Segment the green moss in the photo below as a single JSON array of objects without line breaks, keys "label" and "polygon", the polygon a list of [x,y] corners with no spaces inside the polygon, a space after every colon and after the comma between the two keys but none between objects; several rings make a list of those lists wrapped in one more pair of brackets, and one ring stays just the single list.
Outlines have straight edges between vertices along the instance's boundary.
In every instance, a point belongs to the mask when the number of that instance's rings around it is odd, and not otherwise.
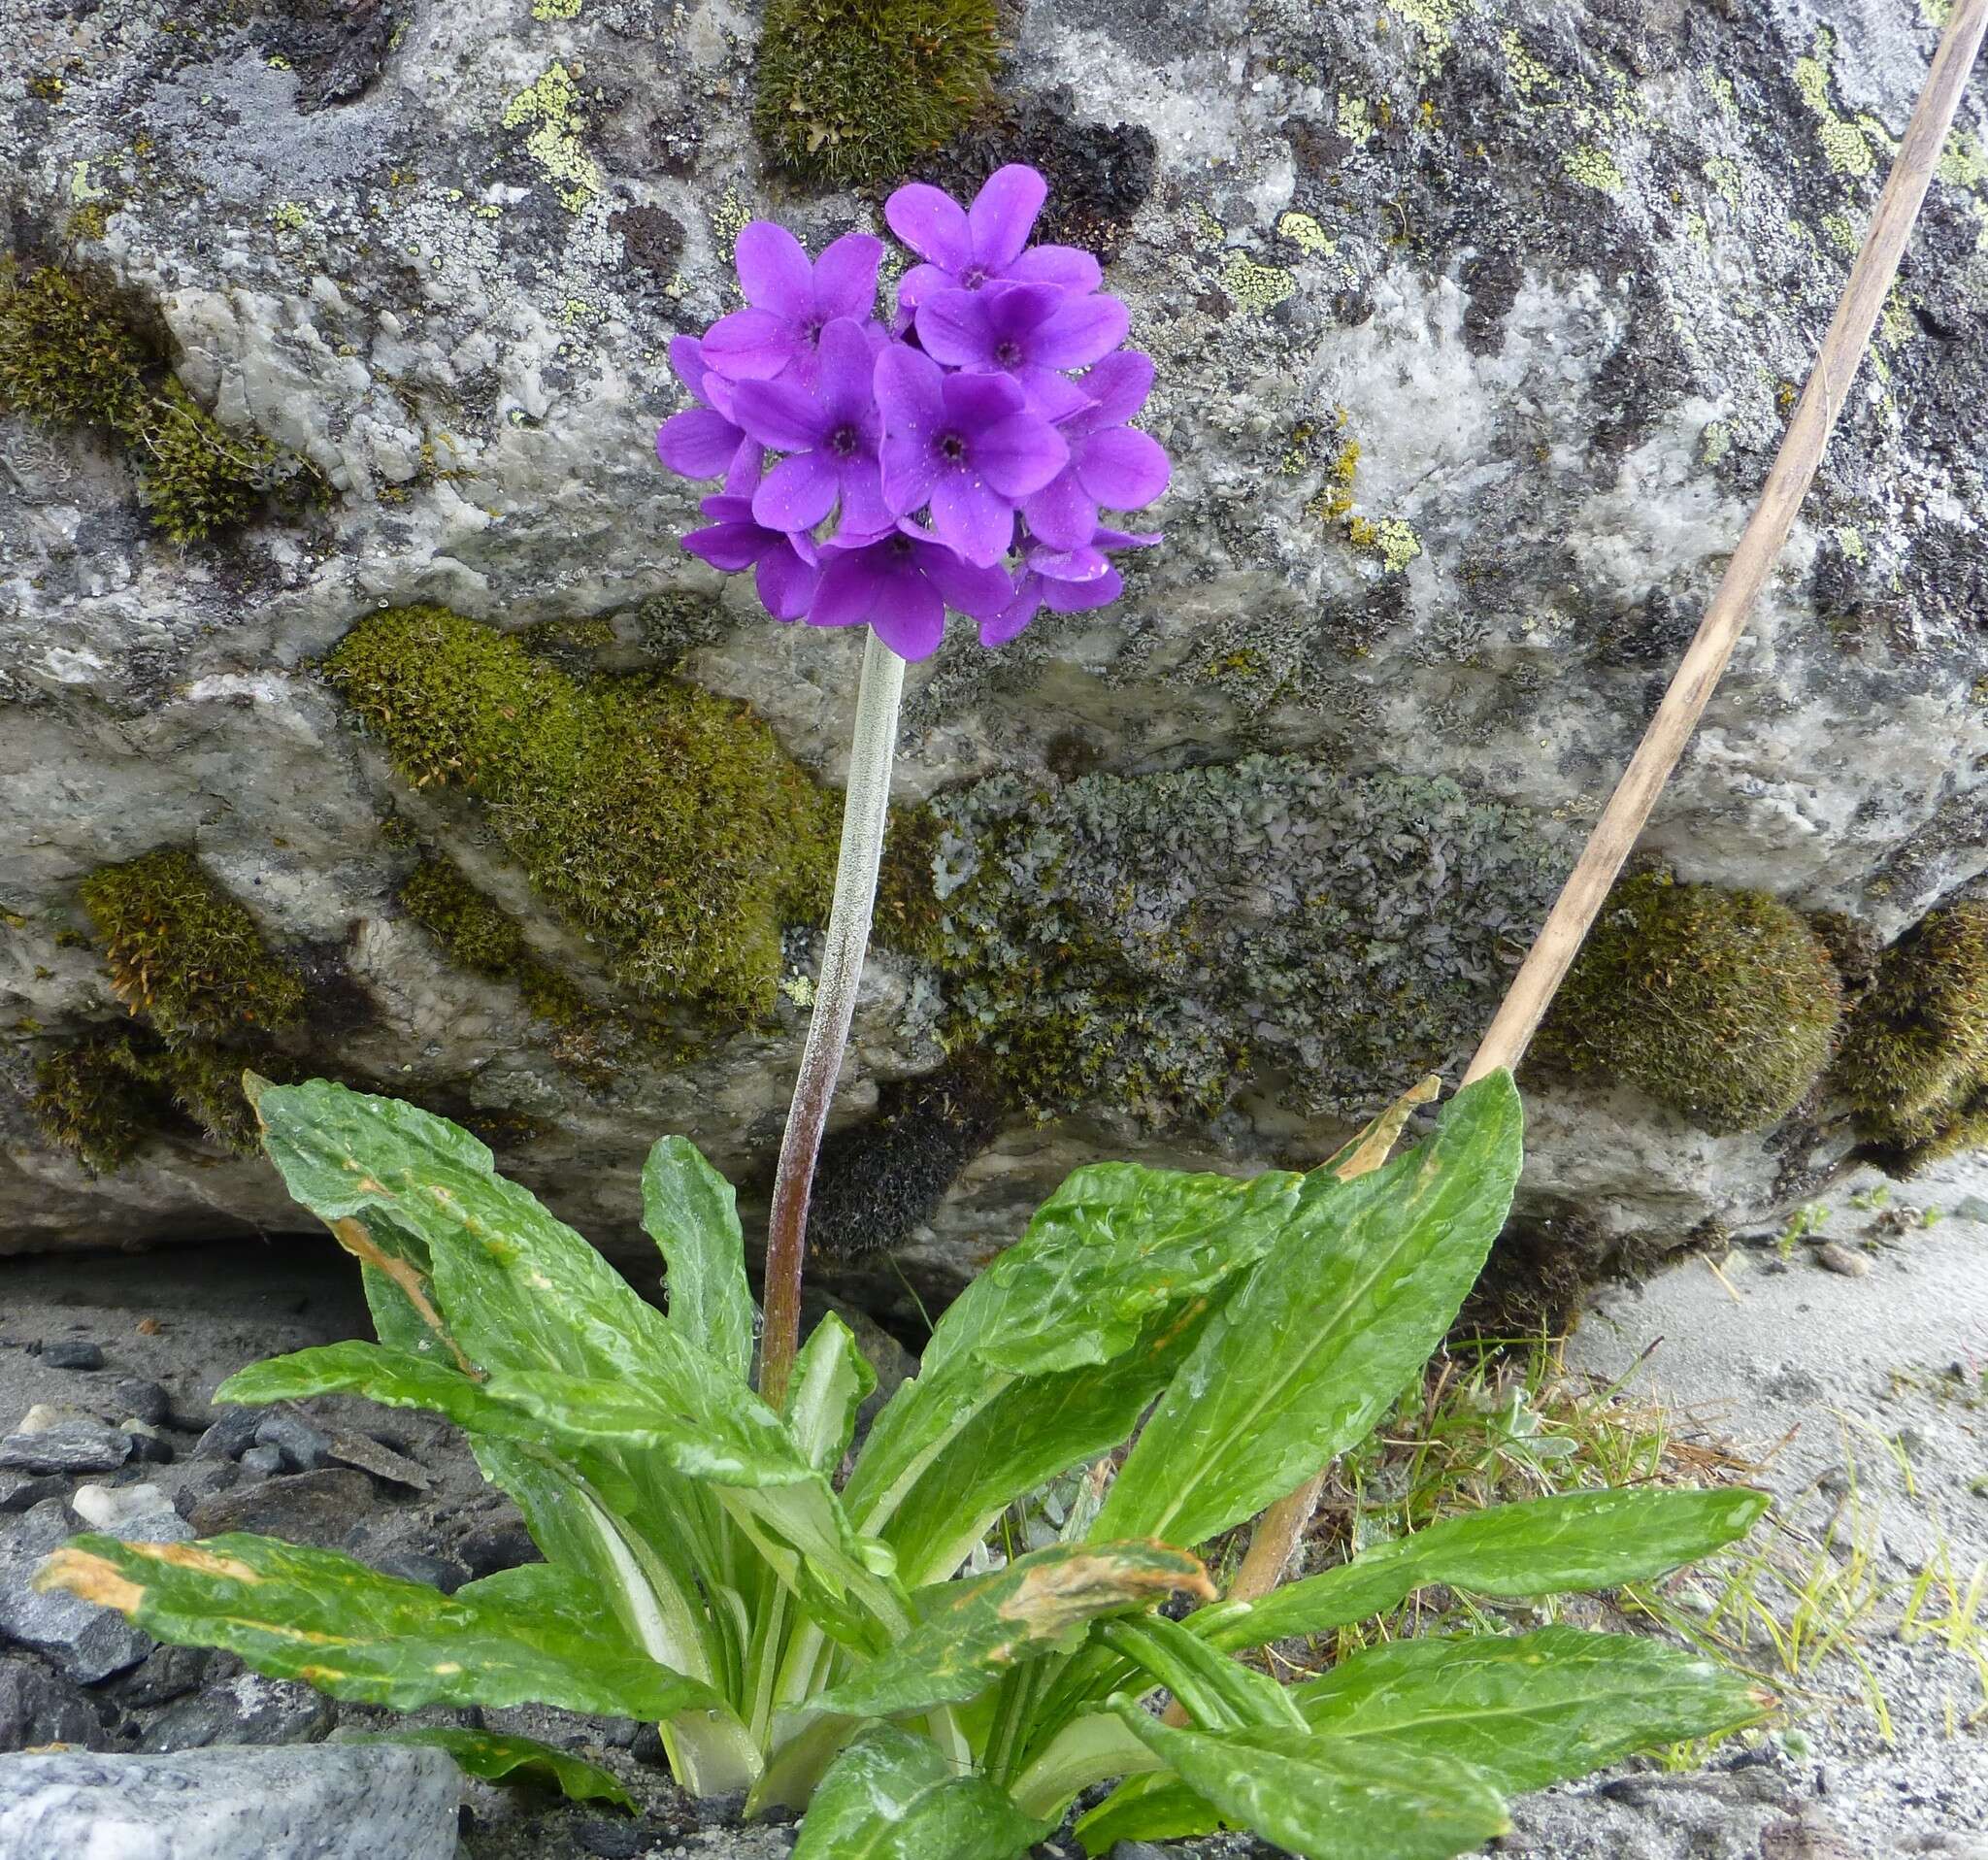
[{"label": "green moss", "polygon": [[1849,1018],[1834,1079],[1857,1113],[1860,1131],[1902,1174],[1956,1150],[1988,1142],[1988,904],[1960,904],[1936,910],[1883,953],[1872,986]]},{"label": "green moss", "polygon": [[1765,1129],[1786,1115],[1808,1093],[1828,1062],[1841,1011],[1842,987],[1826,944],[1799,913],[1765,893],[1674,882],[1648,873],[1618,883],[1563,985],[1539,1042],[1541,1056],[1634,1083],[1710,1132]]},{"label": "green moss", "polygon": [[302,977],[268,949],[248,911],[210,880],[193,854],[182,849],[167,849],[93,872],[82,884],[80,897],[101,939],[114,988],[134,1013],[144,1013],[166,1039],[233,1038],[272,1032],[300,1018],[306,997]]},{"label": "green moss", "polygon": [[536,658],[516,640],[435,607],[384,611],[362,620],[325,661],[327,677],[380,738],[400,774],[416,785],[460,785],[483,804],[491,823],[541,892],[574,923],[607,948],[618,977],[650,1000],[679,1000],[734,1014],[772,1007],[784,927],[824,912],[833,874],[835,808],[746,707],[661,677],[575,678]]},{"label": "green moss", "polygon": [[998,0],[769,0],[759,48],[753,122],[762,146],[774,162],[818,181],[840,184],[878,183],[895,178],[918,157],[940,147],[988,104],[999,57]]},{"label": "green moss", "polygon": [[91,1036],[44,1058],[37,1066],[30,1108],[45,1135],[96,1173],[112,1173],[127,1162],[145,1141],[182,1115],[207,1136],[237,1154],[255,1148],[257,1125],[241,1086],[244,1053],[204,1041],[170,1046],[145,1031]]},{"label": "green moss", "polygon": [[[1455,1066],[1468,1052],[1554,891],[1559,866],[1524,815],[1481,801],[1450,781],[1349,774],[1296,757],[1253,756],[1236,764],[1130,778],[1092,774],[1059,783],[1001,775],[934,800],[925,825],[907,821],[900,867],[885,885],[881,920],[907,926],[906,942],[937,967],[945,1001],[944,1037],[956,1052],[976,1051],[1024,1109],[1043,1115],[1104,1103],[1156,1124],[1216,1112],[1254,1076],[1272,1078],[1284,1101],[1353,1116],[1373,1111],[1420,1071]],[[924,846],[926,895],[905,894]]]},{"label": "green moss", "polygon": [[92,282],[50,267],[19,280],[0,280],[0,400],[49,427],[89,426],[106,432],[124,448],[140,478],[140,495],[156,528],[176,544],[195,544],[252,516],[274,490],[321,494],[324,483],[312,468],[260,434],[221,426],[162,366],[110,293]]},{"label": "green moss", "polygon": [[598,1016],[582,991],[535,955],[521,929],[497,904],[476,888],[452,861],[432,852],[422,859],[399,889],[399,900],[410,916],[436,938],[452,961],[471,972],[517,985],[530,1012],[562,1027],[578,1029]]}]

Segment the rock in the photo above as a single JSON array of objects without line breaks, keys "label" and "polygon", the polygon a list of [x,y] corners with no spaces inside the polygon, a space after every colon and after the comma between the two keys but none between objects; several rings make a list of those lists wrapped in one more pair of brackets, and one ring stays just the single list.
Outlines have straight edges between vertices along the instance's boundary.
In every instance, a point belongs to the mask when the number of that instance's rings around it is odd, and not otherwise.
[{"label": "rock", "polygon": [[280,1473],[283,1466],[283,1456],[281,1449],[273,1445],[259,1445],[245,1451],[238,1462],[244,1475],[255,1478],[266,1478]]},{"label": "rock", "polygon": [[171,1399],[167,1390],[158,1382],[138,1378],[121,1378],[112,1386],[112,1406],[155,1428],[168,1424],[171,1414]]},{"label": "rock", "polygon": [[452,1594],[470,1578],[469,1573],[460,1562],[414,1549],[396,1549],[372,1557],[373,1565],[382,1573],[435,1587],[447,1594]]},{"label": "rock", "polygon": [[148,1727],[140,1742],[144,1751],[165,1753],[218,1744],[271,1745],[315,1743],[327,1737],[338,1719],[335,1702],[302,1683],[273,1679],[246,1671],[219,1684],[209,1683],[203,1690],[173,1705]]},{"label": "rock", "polygon": [[[89,1528],[115,1535],[121,1534],[127,1524],[152,1518],[179,1520],[171,1500],[158,1486],[148,1483],[117,1486],[91,1484],[81,1486],[70,1500],[70,1508]],[[162,1538],[140,1538],[148,1542],[170,1541]]]},{"label": "rock", "polygon": [[374,1490],[364,1473],[331,1468],[320,1472],[279,1476],[204,1499],[188,1516],[195,1534],[206,1537],[233,1530],[273,1535],[290,1542],[323,1547],[341,1547],[355,1525],[377,1508]]},{"label": "rock", "polygon": [[65,1496],[72,1481],[63,1475],[23,1476],[0,1493],[0,1513],[24,1511],[48,1498]]},{"label": "rock", "polygon": [[255,1438],[258,1445],[277,1447],[284,1463],[295,1472],[316,1472],[326,1465],[331,1444],[326,1434],[299,1413],[283,1409],[267,1414],[257,1428]]},{"label": "rock", "polygon": [[470,1531],[455,1544],[455,1553],[475,1578],[481,1578],[507,1569],[545,1560],[520,1519]]},{"label": "rock", "polygon": [[[8,1539],[0,1540],[0,1633],[50,1655],[69,1677],[86,1685],[136,1664],[154,1644],[149,1636],[129,1625],[121,1615],[62,1591],[41,1594],[30,1588],[31,1577],[44,1558],[73,1535],[67,1506],[51,1498],[30,1509]],[[125,1531],[134,1541],[180,1542],[193,1535],[174,1513],[134,1521]]]},{"label": "rock", "polygon": [[1872,1269],[1869,1257],[1835,1242],[1823,1242],[1813,1249],[1813,1255],[1818,1265],[1833,1273],[1849,1278],[1867,1278]]},{"label": "rock", "polygon": [[600,1860],[633,1860],[649,1846],[650,1839],[637,1823],[624,1819],[611,1819],[605,1816],[590,1816],[576,1821],[572,1832],[585,1853],[600,1856]]},{"label": "rock", "polygon": [[0,1439],[0,1465],[35,1473],[88,1473],[115,1470],[132,1457],[133,1438],[116,1429],[68,1422],[37,1432],[17,1434]]},{"label": "rock", "polygon": [[330,1436],[327,1450],[331,1458],[362,1470],[378,1478],[420,1491],[432,1489],[433,1481],[419,1464],[401,1451],[369,1435],[341,1429]]},{"label": "rock", "polygon": [[0,1753],[51,1744],[77,1744],[92,1750],[108,1747],[110,1739],[94,1704],[74,1682],[51,1672],[38,1661],[17,1653],[0,1654]]},{"label": "rock", "polygon": [[229,1407],[221,1410],[218,1418],[202,1434],[194,1448],[194,1457],[206,1459],[238,1459],[254,1444],[266,1411],[252,1407]]},{"label": "rock", "polygon": [[0,1848],[13,1860],[69,1860],[86,1854],[144,1856],[142,1860],[454,1860],[459,1783],[453,1761],[443,1752],[399,1744],[188,1751],[170,1755],[87,1756],[72,1753],[19,1758],[0,1768]]},{"label": "rock", "polygon": [[173,1443],[155,1429],[135,1417],[127,1417],[119,1426],[130,1438],[133,1457],[142,1461],[154,1464],[171,1464],[177,1456]]},{"label": "rock", "polygon": [[45,1343],[42,1352],[42,1360],[49,1367],[75,1370],[90,1371],[103,1368],[105,1360],[101,1345],[85,1340],[64,1339]]},{"label": "rock", "polygon": [[105,1683],[104,1690],[128,1710],[155,1707],[184,1696],[199,1686],[213,1657],[208,1649],[162,1644],[155,1646],[138,1666]]},{"label": "rock", "polygon": [[45,1433],[61,1427],[102,1425],[108,1417],[93,1410],[73,1404],[36,1402],[25,1412],[15,1431],[23,1435]]}]

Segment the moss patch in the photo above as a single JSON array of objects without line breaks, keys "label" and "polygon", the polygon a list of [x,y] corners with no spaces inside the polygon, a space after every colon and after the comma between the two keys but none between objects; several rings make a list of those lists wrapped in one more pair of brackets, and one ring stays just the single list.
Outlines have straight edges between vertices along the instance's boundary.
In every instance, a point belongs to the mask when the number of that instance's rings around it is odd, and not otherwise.
[{"label": "moss patch", "polygon": [[476,888],[451,859],[430,852],[420,861],[400,887],[399,900],[409,916],[433,935],[452,961],[471,972],[517,985],[528,1010],[560,1027],[580,1027],[594,1018],[594,1010],[581,989],[538,957],[517,924],[493,901]]},{"label": "moss patch", "polygon": [[1710,1132],[1766,1129],[1787,1114],[1811,1088],[1828,1063],[1841,1011],[1842,987],[1826,944],[1798,913],[1764,893],[1676,882],[1646,873],[1618,883],[1562,988],[1541,1036],[1539,1052],[1580,1073],[1599,1072],[1635,1084]]},{"label": "moss patch", "polygon": [[439,608],[416,606],[368,615],[339,644],[324,665],[329,679],[381,740],[400,774],[415,785],[459,785],[484,805],[489,820],[539,890],[576,925],[606,947],[618,978],[651,1001],[680,1001],[733,1015],[769,1010],[781,969],[781,930],[823,913],[832,881],[836,809],[746,708],[668,679],[644,676],[579,679],[534,657],[520,642]]},{"label": "moss patch", "polygon": [[1947,1153],[1988,1143],[1988,905],[1961,903],[1935,911],[1883,953],[1871,988],[1850,1016],[1834,1079],[1856,1111],[1861,1134],[1878,1149],[1887,1165],[1904,1174]]},{"label": "moss patch", "polygon": [[256,432],[225,428],[174,379],[109,292],[83,277],[46,266],[22,278],[0,277],[0,401],[49,427],[87,426],[108,434],[122,448],[139,476],[140,495],[157,530],[181,545],[200,542],[253,515],[272,493],[321,495],[325,487],[315,469]]},{"label": "moss patch", "polygon": [[[932,802],[926,821],[906,820],[900,857],[887,866],[879,920],[939,969],[947,1002],[946,1040],[956,1050],[975,1049],[1025,1110],[1044,1115],[1101,1102],[1157,1123],[1217,1111],[1255,1074],[1271,1078],[1285,1100],[1352,1116],[1367,1113],[1423,1070],[1452,1068],[1469,1049],[1551,898],[1560,868],[1524,815],[1479,800],[1448,781],[1344,774],[1300,758],[1257,756],[1233,765],[1133,778],[1094,775],[1048,785],[1001,775]],[[916,853],[937,825],[937,844],[920,876]],[[905,890],[919,876],[929,888],[924,898]]]},{"label": "moss patch", "polygon": [[939,148],[989,104],[999,55],[998,0],[769,0],[759,48],[753,123],[762,147],[775,163],[825,183],[861,184],[894,180],[917,158]]}]

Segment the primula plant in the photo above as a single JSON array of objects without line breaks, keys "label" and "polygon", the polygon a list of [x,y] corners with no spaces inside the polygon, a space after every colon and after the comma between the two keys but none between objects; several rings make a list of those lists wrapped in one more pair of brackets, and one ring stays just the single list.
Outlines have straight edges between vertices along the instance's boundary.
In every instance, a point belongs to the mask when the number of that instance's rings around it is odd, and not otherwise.
[{"label": "primula plant", "polygon": [[[1290,1687],[1247,1656],[1384,1613],[1426,1583],[1511,1599],[1650,1578],[1742,1536],[1767,1502],[1750,1489],[1582,1492],[1454,1517],[1255,1599],[1220,1595],[1205,1556],[1369,1434],[1443,1338],[1506,1217],[1520,1162],[1521,1110],[1507,1072],[1458,1092],[1417,1147],[1386,1160],[1426,1082],[1316,1171],[1235,1179],[1109,1163],[1077,1170],[938,1321],[918,1367],[852,1445],[875,1374],[836,1316],[798,1343],[808,1191],[867,945],[904,661],[935,649],[949,606],[998,645],[1041,612],[1099,606],[1120,590],[1107,552],[1157,540],[1103,524],[1165,488],[1165,454],[1131,424],[1153,380],[1088,253],[1026,243],[1044,194],[1032,169],[1007,167],[964,209],[928,186],[892,195],[887,221],[917,253],[888,324],[872,315],[880,244],[849,234],[812,262],[779,227],[750,225],[738,244],[746,305],[672,353],[696,403],[662,428],[664,461],[724,482],[686,547],[723,569],[751,569],[769,614],[819,625],[869,624],[836,895],[770,1215],[763,1321],[752,1300],[732,1189],[681,1137],[657,1142],[643,1173],[644,1223],[662,1252],[666,1310],[648,1302],[446,1119],[326,1082],[249,1086],[265,1147],[291,1191],[358,1258],[379,1340],[307,1350],[240,1371],[215,1399],[255,1404],[341,1392],[442,1413],[463,1429],[486,1477],[515,1499],[545,1558],[443,1594],[335,1553],[241,1534],[175,1544],[77,1538],[36,1578],[116,1609],[165,1642],[227,1646],[256,1670],[385,1707],[540,1704],[654,1720],[678,1781],[699,1795],[744,1791],[746,1812],[802,1810],[797,1860],[1011,1860],[1081,1805],[1085,1849],[1238,1826],[1303,1855],[1427,1860],[1474,1849],[1508,1826],[1504,1799],[1653,1744],[1716,1735],[1758,1719],[1766,1701],[1741,1678],[1662,1642],[1564,1628],[1377,1644]],[[536,1769],[581,1796],[619,1793],[604,1771],[523,1739],[427,1729],[480,1775]],[[1057,1541],[1008,1561],[988,1542],[1004,1513],[1076,1478]]]}]

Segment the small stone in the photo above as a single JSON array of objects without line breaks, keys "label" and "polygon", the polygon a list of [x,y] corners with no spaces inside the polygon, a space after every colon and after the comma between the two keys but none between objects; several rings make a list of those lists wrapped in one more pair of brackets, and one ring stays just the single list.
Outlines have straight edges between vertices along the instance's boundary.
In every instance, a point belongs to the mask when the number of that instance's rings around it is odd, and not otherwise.
[{"label": "small stone", "polygon": [[[116,1534],[130,1521],[153,1516],[178,1518],[171,1500],[160,1487],[149,1483],[116,1486],[92,1483],[81,1486],[70,1500],[71,1510],[92,1529]],[[155,1538],[144,1541],[167,1541]]]},{"label": "small stone", "polygon": [[22,1655],[0,1656],[0,1751],[13,1751],[52,1744],[79,1745],[93,1750],[107,1747],[110,1741],[97,1709],[75,1683],[53,1673],[39,1662]]},{"label": "small stone", "polygon": [[375,1509],[377,1503],[371,1482],[364,1474],[343,1469],[281,1476],[204,1499],[188,1515],[197,1535],[210,1536],[239,1530],[279,1537],[290,1542],[330,1548],[342,1548],[350,1530]]},{"label": "small stone", "polygon": [[476,1578],[481,1578],[512,1568],[544,1560],[521,1519],[467,1532],[456,1546],[456,1553]]},{"label": "small stone", "polygon": [[432,1480],[417,1463],[371,1436],[348,1431],[339,1431],[329,1436],[328,1452],[333,1459],[358,1468],[379,1478],[421,1491],[432,1489]]},{"label": "small stone", "polygon": [[[28,1511],[0,1552],[0,1633],[49,1655],[78,1683],[90,1684],[137,1664],[155,1644],[149,1636],[131,1626],[121,1614],[60,1590],[40,1594],[31,1587],[31,1578],[44,1558],[73,1535],[69,1508],[60,1500],[50,1499]],[[140,1541],[180,1542],[191,1535],[183,1521],[169,1512],[165,1517],[142,1520],[147,1529],[127,1528],[125,1535]],[[0,1853],[11,1853],[0,1841]]]},{"label": "small stone", "polygon": [[64,1339],[46,1343],[41,1356],[45,1365],[56,1368],[84,1371],[102,1369],[105,1361],[103,1349],[95,1343],[80,1339]]},{"label": "small stone", "polygon": [[452,1594],[470,1578],[467,1571],[459,1562],[414,1549],[399,1549],[373,1558],[374,1566],[383,1574],[434,1587],[446,1594]]},{"label": "small stone", "polygon": [[163,1335],[164,1327],[160,1320],[152,1316],[147,1316],[140,1319],[134,1327],[136,1334],[149,1337]]},{"label": "small stone", "polygon": [[139,1746],[146,1751],[163,1753],[222,1744],[273,1745],[315,1743],[324,1740],[336,1723],[336,1707],[331,1700],[303,1683],[272,1679],[245,1672],[168,1708],[146,1731]]},{"label": "small stone", "polygon": [[634,1860],[649,1845],[649,1837],[638,1823],[626,1819],[613,1820],[600,1815],[578,1820],[573,1831],[586,1852],[606,1860]]},{"label": "small stone", "polygon": [[258,1478],[265,1478],[280,1474],[283,1468],[283,1457],[280,1448],[273,1445],[258,1445],[244,1452],[239,1462],[244,1475]]},{"label": "small stone", "polygon": [[171,1412],[171,1401],[168,1391],[158,1382],[134,1378],[119,1379],[112,1388],[112,1405],[116,1409],[129,1413],[150,1426],[159,1427],[168,1424]]},{"label": "small stone", "polygon": [[257,1428],[255,1438],[257,1445],[276,1446],[292,1471],[307,1473],[320,1470],[326,1465],[331,1444],[329,1438],[301,1414],[280,1409],[266,1415]]},{"label": "small stone", "polygon": [[134,1446],[130,1435],[98,1425],[68,1422],[43,1431],[14,1434],[0,1441],[0,1466],[35,1473],[89,1473],[115,1470],[129,1460]]},{"label": "small stone", "polygon": [[219,1418],[204,1432],[193,1449],[195,1458],[236,1460],[254,1444],[265,1412],[258,1408],[229,1408],[222,1411]]},{"label": "small stone", "polygon": [[444,1751],[384,1744],[202,1750],[145,1756],[64,1753],[17,1757],[0,1769],[0,1849],[12,1860],[77,1860],[80,1855],[143,1855],[148,1860],[264,1860],[306,1853],[315,1860],[453,1860],[461,1781],[452,1760]]},{"label": "small stone", "polygon": [[15,1431],[20,1434],[42,1433],[72,1425],[104,1425],[107,1417],[90,1410],[70,1403],[36,1403],[27,1410]]},{"label": "small stone", "polygon": [[22,1476],[0,1495],[0,1513],[22,1512],[50,1497],[65,1497],[71,1481],[59,1474],[39,1476]]},{"label": "small stone", "polygon": [[1814,1249],[1814,1256],[1818,1264],[1829,1271],[1844,1277],[1861,1278],[1868,1276],[1872,1269],[1869,1259],[1836,1242],[1826,1242]]},{"label": "small stone", "polygon": [[198,1688],[212,1659],[208,1649],[160,1644],[154,1647],[135,1669],[108,1682],[105,1688],[125,1709],[139,1709],[166,1704]]},{"label": "small stone", "polygon": [[171,1464],[177,1456],[172,1443],[151,1427],[135,1417],[127,1417],[119,1426],[131,1439],[133,1457],[144,1462],[155,1464]]}]

